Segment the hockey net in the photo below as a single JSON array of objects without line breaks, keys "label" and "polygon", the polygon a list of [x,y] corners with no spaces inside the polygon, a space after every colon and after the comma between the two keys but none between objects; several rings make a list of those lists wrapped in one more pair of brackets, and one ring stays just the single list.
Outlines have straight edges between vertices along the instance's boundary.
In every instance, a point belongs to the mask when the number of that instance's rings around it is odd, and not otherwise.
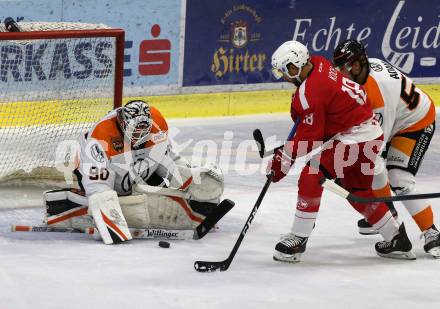
[{"label": "hockey net", "polygon": [[0,24],[0,183],[20,180],[27,181],[58,181],[63,180],[67,169],[72,169],[75,159],[78,135],[83,133],[108,112],[122,103],[124,31],[120,29],[111,29],[104,25],[76,23],[38,23],[19,23],[21,32],[6,32],[5,27]]}]

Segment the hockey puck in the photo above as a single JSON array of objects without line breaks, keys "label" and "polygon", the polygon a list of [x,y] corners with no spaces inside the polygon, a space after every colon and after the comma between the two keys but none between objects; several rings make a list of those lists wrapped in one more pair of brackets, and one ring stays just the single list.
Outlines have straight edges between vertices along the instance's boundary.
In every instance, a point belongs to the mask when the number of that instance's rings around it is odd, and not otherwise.
[{"label": "hockey puck", "polygon": [[170,247],[170,243],[166,241],[159,241],[158,245],[163,248],[168,248]]}]

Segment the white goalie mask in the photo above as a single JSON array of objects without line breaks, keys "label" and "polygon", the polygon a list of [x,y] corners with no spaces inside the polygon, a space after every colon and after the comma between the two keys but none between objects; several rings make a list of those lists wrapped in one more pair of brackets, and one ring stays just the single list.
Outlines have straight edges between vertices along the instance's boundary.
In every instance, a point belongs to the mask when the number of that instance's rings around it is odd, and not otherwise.
[{"label": "white goalie mask", "polygon": [[152,125],[152,122],[150,108],[147,102],[141,100],[129,101],[125,106],[123,106],[117,110],[117,119],[120,127],[124,134],[125,139],[130,142],[130,143],[133,148],[137,148],[143,144],[148,140]]},{"label": "white goalie mask", "polygon": [[[307,47],[301,43],[297,41],[287,41],[277,48],[277,50],[273,53],[272,58],[272,70],[273,74],[276,79],[280,79],[285,74],[290,78],[296,80],[300,83],[302,82],[299,77],[302,69],[307,63],[309,59],[309,53]],[[287,64],[292,64],[298,68],[298,72],[294,77],[289,74]]]}]

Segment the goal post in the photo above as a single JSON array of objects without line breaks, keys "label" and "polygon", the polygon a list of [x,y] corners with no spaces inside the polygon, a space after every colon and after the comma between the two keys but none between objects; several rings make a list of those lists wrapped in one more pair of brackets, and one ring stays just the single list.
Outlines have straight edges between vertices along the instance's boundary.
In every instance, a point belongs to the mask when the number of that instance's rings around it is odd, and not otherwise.
[{"label": "goal post", "polygon": [[57,166],[71,165],[75,157],[75,144],[80,134],[85,132],[109,111],[122,105],[124,49],[124,31],[120,29],[112,29],[104,25],[73,23],[19,23],[22,32],[3,32],[5,28],[0,27],[0,183],[13,179],[43,179],[62,180],[64,176]]}]

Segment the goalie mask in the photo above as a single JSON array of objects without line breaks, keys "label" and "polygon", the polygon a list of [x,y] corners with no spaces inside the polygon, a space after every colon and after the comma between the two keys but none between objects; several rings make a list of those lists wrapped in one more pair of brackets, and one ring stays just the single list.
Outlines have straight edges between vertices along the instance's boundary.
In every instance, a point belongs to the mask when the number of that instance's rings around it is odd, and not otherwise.
[{"label": "goalie mask", "polygon": [[138,148],[148,140],[152,125],[152,122],[149,104],[141,100],[129,101],[125,106],[123,106],[117,110],[117,120],[126,140],[130,142],[131,146],[134,148]]},{"label": "goalie mask", "polygon": [[[300,76],[302,69],[307,63],[309,59],[309,53],[307,47],[301,43],[297,41],[287,41],[277,48],[277,50],[273,53],[272,58],[272,70],[273,74],[276,79],[280,79],[284,74],[294,81],[297,86],[303,83],[299,76]],[[298,72],[293,76],[289,74],[288,66],[290,63],[298,68]]]}]

